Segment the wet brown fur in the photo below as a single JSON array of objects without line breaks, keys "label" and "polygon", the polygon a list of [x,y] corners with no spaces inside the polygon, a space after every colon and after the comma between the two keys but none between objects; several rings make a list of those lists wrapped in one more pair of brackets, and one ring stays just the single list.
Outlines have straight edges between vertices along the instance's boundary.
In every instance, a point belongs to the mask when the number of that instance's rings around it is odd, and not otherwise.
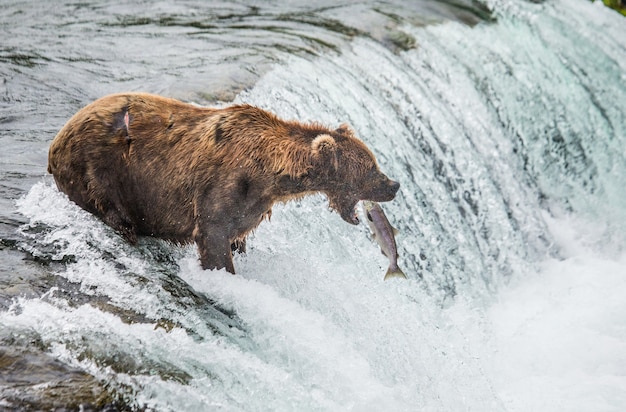
[{"label": "wet brown fur", "polygon": [[249,105],[239,105],[218,109],[199,107],[159,96],[137,93],[106,96],[85,107],[72,117],[56,136],[50,147],[48,170],[54,177],[58,187],[81,207],[98,216],[134,244],[138,235],[149,235],[180,243],[196,242],[203,268],[225,268],[234,274],[231,250],[245,250],[245,238],[264,218],[270,216],[272,205],[317,192],[326,193],[332,207],[351,224],[350,214],[358,200],[387,201],[394,197],[399,185],[381,173],[371,152],[344,124],[334,131],[320,125],[281,120],[271,113]]}]

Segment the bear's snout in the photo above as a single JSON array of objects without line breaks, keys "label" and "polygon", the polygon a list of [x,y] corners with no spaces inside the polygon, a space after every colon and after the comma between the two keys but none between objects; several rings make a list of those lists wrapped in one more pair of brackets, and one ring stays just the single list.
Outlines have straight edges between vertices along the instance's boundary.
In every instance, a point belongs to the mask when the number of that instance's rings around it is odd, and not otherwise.
[{"label": "bear's snout", "polygon": [[400,187],[400,183],[395,181],[390,181],[389,188],[393,194],[395,198],[395,195],[399,189]]},{"label": "bear's snout", "polygon": [[394,199],[396,194],[400,187],[400,183],[395,181],[387,179],[389,180],[386,183],[386,184],[382,190],[383,194],[383,196],[387,197],[389,197],[384,200],[381,201],[389,201]]},{"label": "bear's snout", "polygon": [[372,190],[365,200],[369,200],[377,202],[383,202],[390,201],[394,199],[396,194],[400,187],[400,183],[389,179],[385,178]]}]

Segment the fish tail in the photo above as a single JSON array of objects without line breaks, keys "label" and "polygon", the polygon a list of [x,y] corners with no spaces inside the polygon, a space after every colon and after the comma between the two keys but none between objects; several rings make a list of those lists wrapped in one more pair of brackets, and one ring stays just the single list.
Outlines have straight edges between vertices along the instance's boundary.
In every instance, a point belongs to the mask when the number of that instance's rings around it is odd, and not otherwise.
[{"label": "fish tail", "polygon": [[407,277],[404,273],[398,266],[392,267],[390,266],[383,280],[387,280],[391,278],[398,278],[407,279]]}]

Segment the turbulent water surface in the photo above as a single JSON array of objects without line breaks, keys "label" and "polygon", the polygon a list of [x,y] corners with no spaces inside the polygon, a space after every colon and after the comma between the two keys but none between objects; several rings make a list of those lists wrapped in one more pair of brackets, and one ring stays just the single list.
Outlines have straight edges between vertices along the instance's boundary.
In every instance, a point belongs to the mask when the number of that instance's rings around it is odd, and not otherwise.
[{"label": "turbulent water surface", "polygon": [[[205,2],[3,1],[0,12],[0,409],[12,410],[329,411],[622,411],[626,406],[626,42],[626,19],[596,0],[446,2],[422,0],[418,2]],[[234,257],[238,275],[200,269],[196,249],[144,238],[135,247],[59,193],[46,171],[48,143],[74,112],[104,94],[129,90],[153,92],[204,105],[250,102],[286,118],[335,125],[348,122],[376,154],[382,170],[403,185],[396,199],[382,206],[398,230],[399,264],[410,279],[382,282],[387,263],[364,226],[346,225],[321,195],[275,207],[271,222],[264,222],[248,241],[248,254]]]}]

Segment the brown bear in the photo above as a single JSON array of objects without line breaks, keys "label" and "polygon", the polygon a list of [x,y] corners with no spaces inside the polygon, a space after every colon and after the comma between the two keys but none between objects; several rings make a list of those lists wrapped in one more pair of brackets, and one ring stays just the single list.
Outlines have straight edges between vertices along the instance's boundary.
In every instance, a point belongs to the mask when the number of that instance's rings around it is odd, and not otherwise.
[{"label": "brown bear", "polygon": [[111,95],[98,99],[75,114],[59,132],[50,146],[48,169],[60,190],[81,207],[99,217],[131,243],[135,243],[139,235],[153,236],[182,244],[196,242],[203,269],[225,269],[234,274],[232,251],[245,249],[245,237],[271,214],[272,205],[318,192],[326,194],[330,205],[347,223],[358,224],[355,206],[359,200],[391,201],[400,185],[382,174],[372,153],[345,124],[333,130],[318,124],[304,124],[294,121],[285,121],[262,109],[248,105],[236,105],[224,108],[205,108],[150,94],[127,93]]}]

